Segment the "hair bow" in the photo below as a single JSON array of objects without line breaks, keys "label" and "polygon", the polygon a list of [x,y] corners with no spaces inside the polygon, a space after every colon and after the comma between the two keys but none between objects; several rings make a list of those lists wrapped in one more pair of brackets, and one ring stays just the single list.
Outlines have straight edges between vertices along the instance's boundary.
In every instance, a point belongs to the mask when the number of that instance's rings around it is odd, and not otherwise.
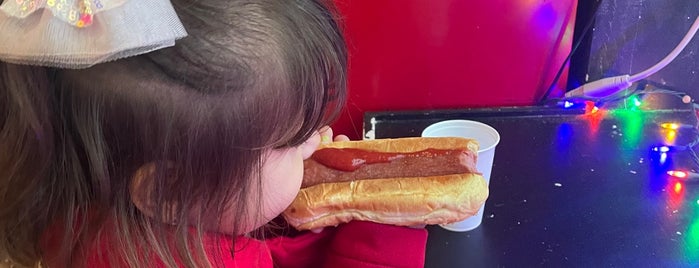
[{"label": "hair bow", "polygon": [[174,9],[168,0],[6,0],[0,7],[0,60],[12,63],[64,68],[86,68],[99,63],[142,54],[174,45],[175,40],[185,37],[187,34]]}]

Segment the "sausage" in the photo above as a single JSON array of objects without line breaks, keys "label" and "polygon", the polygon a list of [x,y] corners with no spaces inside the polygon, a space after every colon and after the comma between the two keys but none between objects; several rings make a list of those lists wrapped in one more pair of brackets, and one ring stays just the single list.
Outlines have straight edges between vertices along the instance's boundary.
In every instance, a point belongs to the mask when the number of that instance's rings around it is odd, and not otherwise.
[{"label": "sausage", "polygon": [[476,169],[477,153],[464,149],[428,149],[416,152],[402,153],[374,152],[360,149],[346,148],[324,148],[315,152],[310,159],[304,161],[304,176],[302,186],[304,188],[322,183],[335,182],[342,182],[358,180],[388,178],[417,177],[437,176],[464,173],[478,173]]}]

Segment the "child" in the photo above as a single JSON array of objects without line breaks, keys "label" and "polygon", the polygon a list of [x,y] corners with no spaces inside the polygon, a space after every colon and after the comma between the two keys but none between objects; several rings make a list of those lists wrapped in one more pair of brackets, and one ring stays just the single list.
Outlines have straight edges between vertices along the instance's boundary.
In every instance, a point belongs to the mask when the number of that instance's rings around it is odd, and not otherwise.
[{"label": "child", "polygon": [[[294,236],[265,237],[262,226],[277,217],[298,193],[303,172],[302,161],[316,149],[323,135],[332,136],[331,130],[319,130],[338,113],[345,98],[346,55],[344,41],[327,3],[310,0],[201,0],[197,1],[173,0],[172,4],[188,35],[170,47],[143,54],[147,50],[123,52],[140,55],[103,56],[90,68],[54,57],[35,58],[12,56],[13,51],[0,51],[6,62],[0,62],[0,254],[6,254],[14,261],[30,266],[40,260],[45,267],[341,267],[423,266],[427,231],[357,221],[316,232],[304,232]],[[106,11],[85,17],[75,27],[98,27],[110,24]],[[156,1],[110,1],[114,3],[123,2],[141,12],[152,12],[136,5]],[[138,14],[121,18],[131,23],[159,23],[155,21],[138,21]],[[25,23],[26,31],[53,27]],[[0,26],[10,20],[0,9]],[[78,42],[82,40],[54,38],[53,42]],[[59,57],[64,46],[55,44]]]}]

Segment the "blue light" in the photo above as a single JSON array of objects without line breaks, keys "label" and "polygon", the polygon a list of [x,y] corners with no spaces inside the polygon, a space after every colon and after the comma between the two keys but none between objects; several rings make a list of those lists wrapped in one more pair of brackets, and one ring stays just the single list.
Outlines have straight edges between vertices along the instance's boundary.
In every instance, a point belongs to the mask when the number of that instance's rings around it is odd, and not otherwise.
[{"label": "blue light", "polygon": [[575,105],[574,104],[574,103],[569,101],[565,101],[564,104],[564,108],[569,108]]},{"label": "blue light", "polygon": [[666,153],[670,151],[670,147],[666,146],[657,146],[659,147],[654,147],[652,150],[656,152]]}]

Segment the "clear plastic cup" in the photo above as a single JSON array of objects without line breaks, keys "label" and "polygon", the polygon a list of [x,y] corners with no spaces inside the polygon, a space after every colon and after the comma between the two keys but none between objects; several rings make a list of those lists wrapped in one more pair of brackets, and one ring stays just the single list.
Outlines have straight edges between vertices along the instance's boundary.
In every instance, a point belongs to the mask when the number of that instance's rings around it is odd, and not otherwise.
[{"label": "clear plastic cup", "polygon": [[[468,120],[448,120],[433,124],[424,129],[421,136],[424,137],[462,137],[474,139],[478,141],[480,146],[479,148],[477,162],[477,170],[481,172],[487,184],[489,185],[493,162],[495,149],[500,140],[500,136],[498,132],[490,126],[480,122]],[[449,224],[439,225],[443,228],[452,231],[462,232],[472,230],[481,225],[485,204],[483,204],[476,214],[462,221]]]}]

